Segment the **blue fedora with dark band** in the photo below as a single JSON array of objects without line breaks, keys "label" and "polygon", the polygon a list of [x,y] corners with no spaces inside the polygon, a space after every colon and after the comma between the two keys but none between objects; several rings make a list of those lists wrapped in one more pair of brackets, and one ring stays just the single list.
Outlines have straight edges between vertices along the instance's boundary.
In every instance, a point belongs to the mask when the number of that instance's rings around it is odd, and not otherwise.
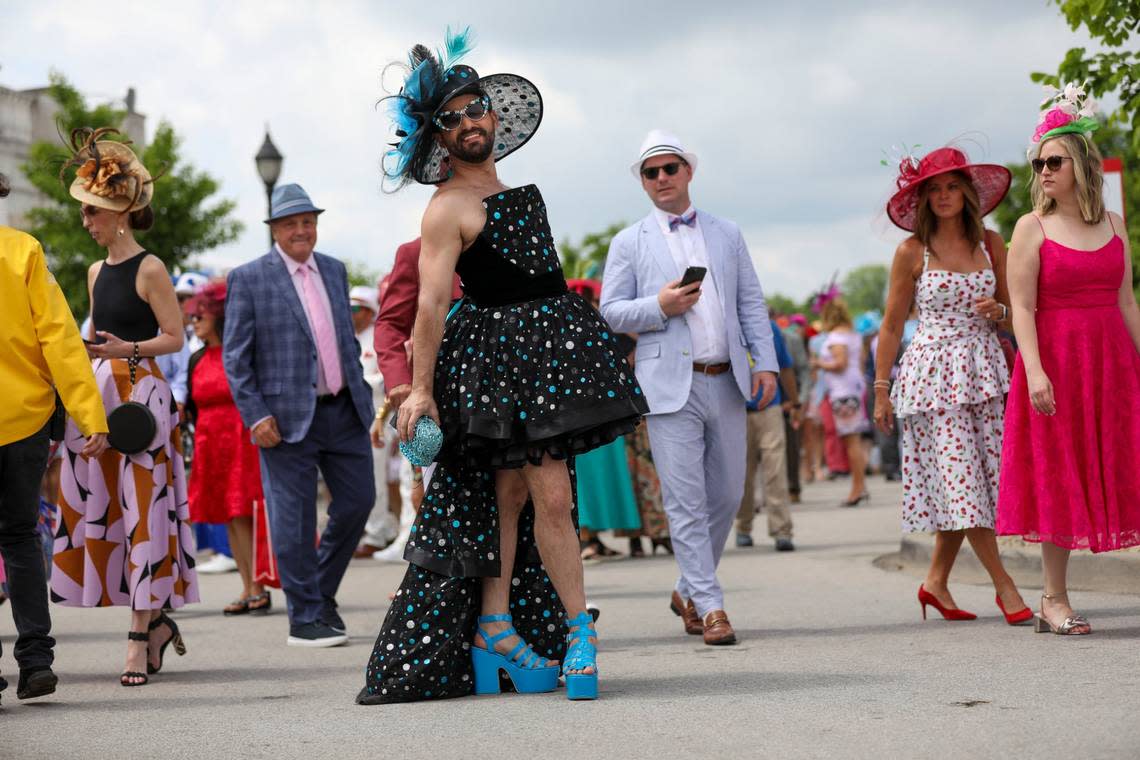
[{"label": "blue fedora with dark band", "polygon": [[271,200],[271,213],[265,224],[282,218],[298,214],[311,212],[320,215],[325,209],[318,208],[313,204],[309,196],[299,184],[287,184],[274,189]]}]

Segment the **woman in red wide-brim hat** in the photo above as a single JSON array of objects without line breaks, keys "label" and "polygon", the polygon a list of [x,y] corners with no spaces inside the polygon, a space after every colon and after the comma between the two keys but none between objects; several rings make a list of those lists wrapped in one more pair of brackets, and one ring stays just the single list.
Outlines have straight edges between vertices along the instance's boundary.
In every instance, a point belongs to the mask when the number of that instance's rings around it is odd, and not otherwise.
[{"label": "woman in red wide-brim hat", "polygon": [[[1009,323],[1009,299],[1005,284],[1006,251],[1001,236],[983,226],[983,217],[999,204],[1010,186],[1010,172],[1002,166],[971,163],[961,150],[945,146],[918,160],[907,156],[900,164],[896,190],[886,208],[895,224],[913,234],[896,249],[875,364],[875,423],[889,433],[897,416],[901,430],[903,496],[902,525],[903,532],[934,532],[936,537],[930,568],[917,594],[925,619],[927,605],[935,607],[946,620],[973,620],[977,616],[958,608],[948,588],[948,578],[963,540],[967,538],[994,583],[997,605],[1010,625],[1027,622],[1032,615],[1000,560],[994,528],[1003,430],[1004,396],[1009,387],[1009,371],[997,337],[997,326]],[[893,389],[890,377],[912,301],[918,307],[919,327],[901,360]]]}]

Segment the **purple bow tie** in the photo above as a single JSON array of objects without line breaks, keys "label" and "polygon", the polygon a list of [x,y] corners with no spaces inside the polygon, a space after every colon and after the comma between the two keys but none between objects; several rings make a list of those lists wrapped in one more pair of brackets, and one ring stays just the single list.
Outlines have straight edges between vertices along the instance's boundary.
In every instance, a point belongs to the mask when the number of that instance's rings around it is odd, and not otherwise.
[{"label": "purple bow tie", "polygon": [[668,221],[668,224],[670,232],[674,232],[681,224],[692,228],[695,224],[697,214],[696,210],[694,210],[685,216],[671,216]]}]

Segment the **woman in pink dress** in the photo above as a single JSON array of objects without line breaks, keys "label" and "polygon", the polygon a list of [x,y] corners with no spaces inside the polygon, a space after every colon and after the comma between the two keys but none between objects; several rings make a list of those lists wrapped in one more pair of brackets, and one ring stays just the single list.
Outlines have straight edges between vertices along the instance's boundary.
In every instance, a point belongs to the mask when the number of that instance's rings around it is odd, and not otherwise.
[{"label": "woman in pink dress", "polygon": [[1066,572],[1070,550],[1109,551],[1140,544],[1140,325],[1140,313],[1132,288],[1131,256],[1122,218],[1104,209],[1102,158],[1090,134],[1098,126],[1080,88],[1070,84],[1042,118],[1028,153],[1036,175],[1031,190],[1035,210],[1018,220],[1011,243],[1009,277],[1014,329],[1019,346],[1008,402],[998,510],[998,533],[1023,536],[1042,545],[1044,592],[1036,623],[1037,631],[1076,635],[1091,633],[1088,621],[1073,611],[1066,592]]}]

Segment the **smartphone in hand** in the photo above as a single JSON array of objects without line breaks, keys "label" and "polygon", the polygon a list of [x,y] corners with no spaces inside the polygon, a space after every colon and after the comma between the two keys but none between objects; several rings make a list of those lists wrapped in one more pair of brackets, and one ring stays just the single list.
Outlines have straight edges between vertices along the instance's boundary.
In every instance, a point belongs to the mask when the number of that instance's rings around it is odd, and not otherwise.
[{"label": "smartphone in hand", "polygon": [[684,289],[694,284],[702,282],[707,272],[707,268],[698,266],[689,266],[685,271],[677,288]]}]

